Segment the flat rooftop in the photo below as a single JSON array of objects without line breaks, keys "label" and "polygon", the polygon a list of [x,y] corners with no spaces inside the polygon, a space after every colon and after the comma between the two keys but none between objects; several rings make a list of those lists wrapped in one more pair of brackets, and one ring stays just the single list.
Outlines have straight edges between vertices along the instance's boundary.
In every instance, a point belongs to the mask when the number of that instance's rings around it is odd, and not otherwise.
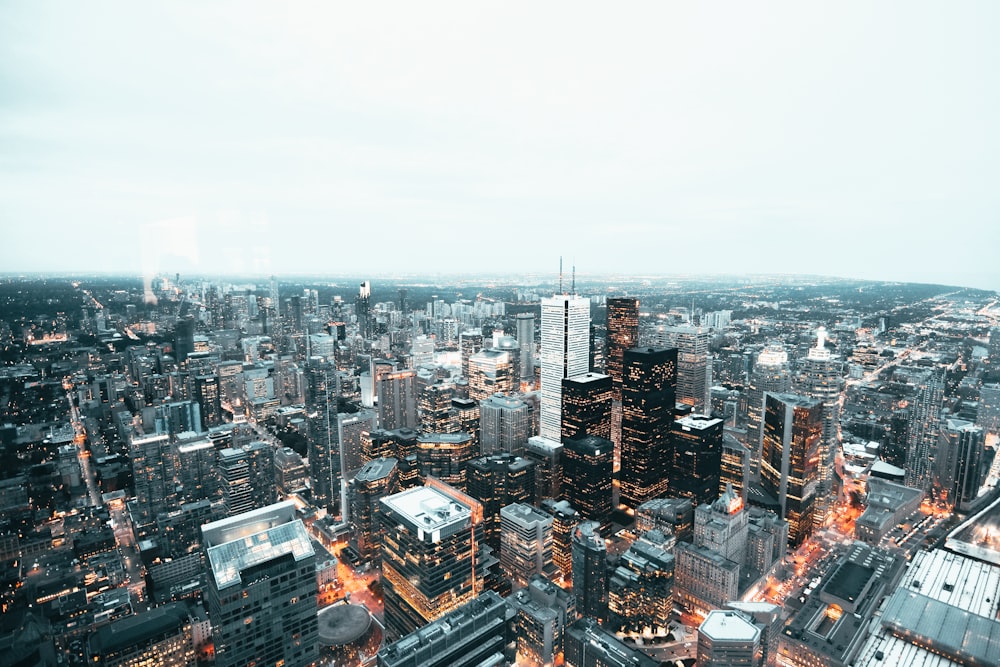
[{"label": "flat rooftop", "polygon": [[698,414],[691,414],[683,417],[675,421],[675,424],[685,430],[706,430],[720,424],[724,420],[706,415]]},{"label": "flat rooftop", "polygon": [[711,610],[697,630],[702,634],[715,641],[751,642],[758,638],[761,630],[737,611],[717,610]]},{"label": "flat rooftop", "polygon": [[241,583],[243,572],[252,567],[266,563],[290,553],[297,562],[316,555],[302,521],[295,520],[236,540],[209,547],[208,552],[208,560],[218,589],[222,590]]},{"label": "flat rooftop", "polygon": [[381,502],[398,516],[406,521],[415,529],[431,532],[460,523],[464,524],[471,520],[472,512],[471,508],[458,502],[438,489],[427,486],[420,486],[381,499]]}]

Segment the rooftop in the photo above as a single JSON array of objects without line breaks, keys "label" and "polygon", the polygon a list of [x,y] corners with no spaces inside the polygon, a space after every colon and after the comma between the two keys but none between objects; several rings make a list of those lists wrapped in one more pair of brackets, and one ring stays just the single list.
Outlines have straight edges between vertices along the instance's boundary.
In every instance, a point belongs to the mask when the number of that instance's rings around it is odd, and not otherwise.
[{"label": "rooftop", "polygon": [[217,587],[221,590],[241,583],[243,572],[252,567],[263,564],[290,553],[296,562],[315,555],[308,535],[301,520],[296,520],[208,548],[208,559]]},{"label": "rooftop", "polygon": [[389,475],[398,463],[397,459],[390,457],[384,458],[374,459],[365,464],[358,472],[355,476],[355,480],[362,482],[376,481],[383,479]]},{"label": "rooftop", "polygon": [[676,420],[675,425],[683,430],[706,430],[720,424],[724,420],[707,415],[699,414],[691,414]]},{"label": "rooftop", "polygon": [[432,532],[448,526],[471,521],[472,513],[471,508],[461,504],[438,489],[427,486],[416,487],[384,498],[380,501],[401,518],[410,523],[413,528],[428,532]]},{"label": "rooftop", "polygon": [[189,606],[181,601],[156,607],[149,611],[124,618],[101,628],[92,635],[90,647],[93,653],[103,655],[153,639],[180,628],[189,621]]},{"label": "rooftop", "polygon": [[699,628],[699,632],[715,641],[729,641],[752,642],[760,636],[760,629],[747,619],[738,611],[711,610]]},{"label": "rooftop", "polygon": [[317,617],[318,621],[319,641],[322,646],[339,646],[357,641],[370,628],[372,618],[370,613],[365,606],[356,604],[335,604],[319,611]]}]

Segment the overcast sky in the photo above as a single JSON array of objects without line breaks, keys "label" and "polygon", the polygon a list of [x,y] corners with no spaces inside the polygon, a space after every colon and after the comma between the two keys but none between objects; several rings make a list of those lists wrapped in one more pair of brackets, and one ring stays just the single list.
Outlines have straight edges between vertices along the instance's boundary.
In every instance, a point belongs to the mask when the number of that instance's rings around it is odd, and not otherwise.
[{"label": "overcast sky", "polygon": [[61,270],[141,272],[144,263],[169,272],[356,272],[373,278],[396,271],[557,271],[559,254],[575,259],[579,273],[798,273],[1000,287],[1000,2],[872,2],[434,3],[60,2],[7,0],[0,9],[0,272]]}]

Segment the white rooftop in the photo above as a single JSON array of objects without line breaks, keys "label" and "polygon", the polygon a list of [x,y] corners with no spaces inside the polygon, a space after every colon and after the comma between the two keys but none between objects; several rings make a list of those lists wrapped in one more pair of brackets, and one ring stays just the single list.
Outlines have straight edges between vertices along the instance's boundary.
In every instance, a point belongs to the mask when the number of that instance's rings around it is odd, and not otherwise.
[{"label": "white rooftop", "polygon": [[397,514],[411,523],[413,527],[428,531],[433,531],[458,522],[465,522],[471,519],[471,508],[460,503],[436,488],[425,486],[417,487],[383,498],[382,501]]},{"label": "white rooftop", "polygon": [[714,641],[752,642],[759,637],[760,629],[740,613],[736,611],[722,610],[711,610],[699,628],[699,632]]}]

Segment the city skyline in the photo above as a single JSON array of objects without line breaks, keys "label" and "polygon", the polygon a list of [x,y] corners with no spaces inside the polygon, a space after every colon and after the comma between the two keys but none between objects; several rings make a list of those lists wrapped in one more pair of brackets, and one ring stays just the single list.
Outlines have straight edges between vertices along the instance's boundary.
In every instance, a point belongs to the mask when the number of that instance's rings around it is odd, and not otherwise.
[{"label": "city skyline", "polygon": [[805,274],[1000,289],[1000,271],[976,260],[975,249],[1000,247],[997,224],[1000,139],[994,124],[1000,87],[988,64],[1000,58],[993,38],[1000,14],[994,4],[842,3],[835,9],[778,2],[769,12],[734,4],[725,11],[670,3],[634,7],[614,13],[585,8],[533,7],[528,22],[521,7],[397,7],[393,10],[317,6],[104,4],[96,8],[9,3],[0,14],[0,146],[0,216],[6,237],[0,260],[4,272],[93,271],[228,274],[375,273],[365,245],[378,245],[379,268],[454,273],[483,270],[482,257],[461,248],[486,247],[500,234],[524,240],[494,268],[513,273],[552,271],[558,253],[588,273],[691,274]]}]

